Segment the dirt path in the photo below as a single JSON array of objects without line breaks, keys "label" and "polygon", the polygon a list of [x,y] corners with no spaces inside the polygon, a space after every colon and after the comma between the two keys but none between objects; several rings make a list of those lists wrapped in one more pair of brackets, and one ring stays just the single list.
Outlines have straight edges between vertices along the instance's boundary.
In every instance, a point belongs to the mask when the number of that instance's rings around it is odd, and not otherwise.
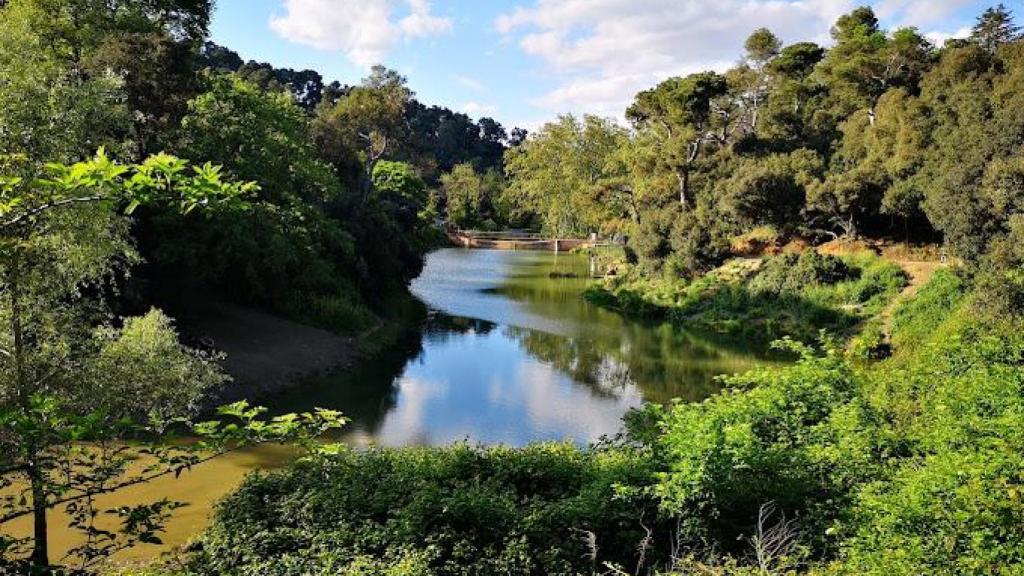
[{"label": "dirt path", "polygon": [[880,316],[882,320],[882,332],[886,341],[890,340],[894,312],[901,303],[911,298],[919,291],[921,287],[929,281],[934,273],[947,265],[939,262],[929,261],[908,261],[892,260],[897,264],[909,275],[909,282],[902,292],[883,310]]}]

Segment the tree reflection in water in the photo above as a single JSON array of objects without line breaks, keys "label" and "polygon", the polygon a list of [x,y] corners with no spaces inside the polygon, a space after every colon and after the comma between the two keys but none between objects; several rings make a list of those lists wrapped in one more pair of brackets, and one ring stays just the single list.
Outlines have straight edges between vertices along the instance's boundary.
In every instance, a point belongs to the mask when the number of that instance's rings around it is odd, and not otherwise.
[{"label": "tree reflection in water", "polygon": [[586,442],[619,430],[624,413],[644,402],[666,402],[675,397],[690,401],[703,399],[720,388],[716,376],[743,371],[769,361],[762,346],[727,340],[670,325],[632,321],[587,303],[580,295],[587,284],[587,259],[579,256],[487,251],[443,250],[433,254],[413,290],[428,306],[397,344],[343,374],[321,378],[291,392],[275,405],[284,411],[322,407],[340,409],[354,420],[345,437],[353,443],[414,444],[441,444],[462,439],[487,443],[523,444],[535,440],[571,440]]}]

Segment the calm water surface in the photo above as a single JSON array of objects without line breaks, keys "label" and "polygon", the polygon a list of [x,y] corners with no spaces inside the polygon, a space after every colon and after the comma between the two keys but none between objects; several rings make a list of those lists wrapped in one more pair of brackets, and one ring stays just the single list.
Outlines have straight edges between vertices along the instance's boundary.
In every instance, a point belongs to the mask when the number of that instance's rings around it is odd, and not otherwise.
[{"label": "calm water surface", "polygon": [[473,443],[522,445],[537,440],[571,440],[583,444],[621,431],[623,414],[645,402],[664,402],[675,397],[698,401],[718,389],[716,375],[742,371],[765,361],[762,354],[746,345],[666,325],[635,322],[587,303],[580,295],[589,282],[586,256],[538,252],[444,249],[429,255],[423,274],[412,284],[412,291],[431,310],[420,331],[402,345],[356,367],[351,373],[318,381],[291,391],[275,405],[283,412],[315,406],[340,409],[353,419],[345,438],[352,443],[397,446],[415,444],[441,445],[465,439]]}]

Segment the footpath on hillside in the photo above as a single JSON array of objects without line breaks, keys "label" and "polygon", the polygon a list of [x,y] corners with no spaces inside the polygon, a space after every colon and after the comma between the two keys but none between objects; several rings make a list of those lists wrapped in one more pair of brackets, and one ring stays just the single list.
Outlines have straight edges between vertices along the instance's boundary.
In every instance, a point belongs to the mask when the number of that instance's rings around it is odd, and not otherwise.
[{"label": "footpath on hillside", "polygon": [[908,261],[892,260],[897,264],[908,274],[909,282],[902,292],[881,312],[883,338],[887,341],[890,339],[894,312],[900,304],[910,299],[929,281],[936,271],[948,265],[940,262],[926,261]]}]

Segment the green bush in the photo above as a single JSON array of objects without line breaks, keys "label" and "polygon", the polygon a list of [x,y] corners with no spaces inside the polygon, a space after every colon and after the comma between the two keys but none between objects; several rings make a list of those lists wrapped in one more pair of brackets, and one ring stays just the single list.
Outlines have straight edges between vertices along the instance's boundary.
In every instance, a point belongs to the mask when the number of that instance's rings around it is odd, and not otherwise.
[{"label": "green bush", "polygon": [[[1024,479],[1021,456],[1024,451],[1024,343],[1019,324],[978,314],[970,305],[939,312],[961,289],[953,274],[938,276],[901,315],[903,343],[915,342],[901,357],[882,364],[864,383],[860,435],[871,439],[880,472],[860,486],[844,522],[837,525],[842,551],[839,572],[851,574],[1019,574],[1024,568],[1024,541],[1020,537],[1020,526],[1024,524]],[[921,328],[931,326],[928,336]]]},{"label": "green bush", "polygon": [[833,256],[820,254],[815,250],[807,250],[800,254],[785,254],[768,260],[763,268],[752,280],[749,285],[750,291],[756,294],[780,295],[785,294],[800,294],[811,286],[824,285],[828,286],[856,278],[859,270],[850,268],[843,260]]},{"label": "green bush", "polygon": [[821,357],[806,347],[790,344],[801,355],[794,367],[763,369],[725,379],[729,388],[701,404],[677,404],[666,411],[662,424],[663,433],[658,443],[667,467],[655,489],[667,513],[687,519],[684,535],[688,540],[705,540],[735,552],[740,537],[752,535],[760,507],[771,501],[790,514],[802,515],[805,530],[812,539],[837,517],[847,496],[844,484],[836,478],[833,462],[819,448],[830,439],[829,423],[835,413],[852,400],[856,388],[853,372],[838,352],[830,349]]},{"label": "green bush", "polygon": [[678,323],[766,342],[787,336],[806,341],[814,340],[822,329],[849,338],[863,321],[880,312],[906,286],[907,276],[899,266],[871,254],[865,254],[841,258],[821,255],[811,249],[799,256],[787,254],[768,259],[755,274],[741,261],[729,264],[691,281],[629,277],[616,279],[603,287],[590,289],[586,295],[591,302],[632,315],[651,318],[668,318]]},{"label": "green bush", "polygon": [[322,296],[314,296],[312,300],[312,310],[308,320],[312,323],[334,331],[351,333],[366,330],[375,325],[377,318],[374,314],[362,301],[358,294],[354,292],[350,295]]},{"label": "green bush", "polygon": [[197,574],[295,574],[326,573],[367,561],[374,567],[369,573],[400,574],[399,567],[414,562],[421,574],[456,575],[483,574],[566,574],[589,573],[587,534],[592,534],[603,560],[635,565],[635,550],[645,533],[641,522],[647,517],[652,527],[657,520],[653,500],[642,496],[626,496],[618,486],[646,486],[653,472],[649,461],[638,451],[627,449],[581,450],[570,445],[544,444],[519,449],[505,448],[477,449],[462,445],[445,448],[374,449],[364,453],[349,451],[300,464],[285,472],[251,477],[219,506],[214,525],[201,540],[202,550],[191,565]]}]

